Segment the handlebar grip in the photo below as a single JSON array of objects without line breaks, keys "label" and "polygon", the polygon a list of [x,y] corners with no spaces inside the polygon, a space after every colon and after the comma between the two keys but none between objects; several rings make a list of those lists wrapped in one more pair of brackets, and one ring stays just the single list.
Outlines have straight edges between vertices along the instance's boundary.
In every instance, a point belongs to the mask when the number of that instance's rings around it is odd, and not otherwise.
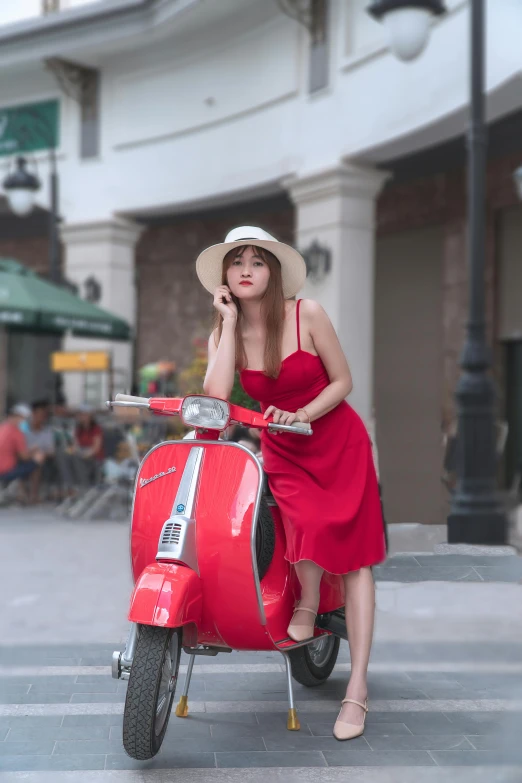
[{"label": "handlebar grip", "polygon": [[116,402],[123,402],[144,403],[149,404],[150,400],[149,398],[134,396],[126,394],[121,393],[117,393],[114,398]]},{"label": "handlebar grip", "polygon": [[289,426],[306,431],[310,431],[310,424],[305,422],[295,422]]}]

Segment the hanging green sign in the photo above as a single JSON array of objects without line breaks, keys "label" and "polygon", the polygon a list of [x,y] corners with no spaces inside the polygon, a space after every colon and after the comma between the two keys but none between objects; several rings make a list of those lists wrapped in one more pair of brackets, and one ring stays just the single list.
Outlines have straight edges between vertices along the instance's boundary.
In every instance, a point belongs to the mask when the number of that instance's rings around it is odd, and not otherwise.
[{"label": "hanging green sign", "polygon": [[15,155],[21,153],[34,152],[58,146],[59,138],[59,103],[56,99],[29,104],[19,105],[12,107],[0,108],[0,156]]}]

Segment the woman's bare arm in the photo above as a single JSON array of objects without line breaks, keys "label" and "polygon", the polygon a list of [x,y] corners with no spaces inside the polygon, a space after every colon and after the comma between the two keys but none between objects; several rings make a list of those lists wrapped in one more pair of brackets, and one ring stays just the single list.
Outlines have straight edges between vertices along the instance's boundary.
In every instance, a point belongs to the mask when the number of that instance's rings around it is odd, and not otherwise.
[{"label": "woman's bare arm", "polygon": [[234,383],[235,369],[235,354],[236,350],[235,337],[236,324],[230,321],[224,321],[219,345],[216,345],[216,331],[211,333],[208,343],[208,366],[203,386],[204,394],[226,400],[230,397]]}]

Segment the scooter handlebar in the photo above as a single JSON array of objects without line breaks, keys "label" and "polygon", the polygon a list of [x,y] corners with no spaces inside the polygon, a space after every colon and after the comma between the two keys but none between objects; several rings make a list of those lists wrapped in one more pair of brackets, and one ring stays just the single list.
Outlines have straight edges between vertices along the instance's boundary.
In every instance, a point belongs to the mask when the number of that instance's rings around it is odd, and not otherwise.
[{"label": "scooter handlebar", "polygon": [[268,430],[275,431],[290,432],[295,434],[312,435],[313,433],[311,426],[307,423],[303,422],[296,422],[291,425],[283,425],[277,424],[270,422],[268,425]]},{"label": "scooter handlebar", "polygon": [[115,401],[124,401],[136,403],[145,403],[149,404],[149,398],[142,397],[130,395],[122,393],[117,393],[115,396]]},{"label": "scooter handlebar", "polygon": [[107,401],[106,405],[108,408],[117,407],[132,407],[149,408],[150,404],[149,398],[140,397],[121,393],[117,393],[115,397],[114,401]]}]

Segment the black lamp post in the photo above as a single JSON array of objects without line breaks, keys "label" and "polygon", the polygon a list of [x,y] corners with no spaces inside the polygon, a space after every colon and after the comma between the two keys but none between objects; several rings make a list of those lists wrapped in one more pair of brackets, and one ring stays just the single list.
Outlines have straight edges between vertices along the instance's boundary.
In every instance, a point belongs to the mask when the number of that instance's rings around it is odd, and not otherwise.
[{"label": "black lamp post", "polygon": [[[41,189],[41,183],[38,177],[30,173],[27,169],[27,160],[23,157],[17,157],[15,170],[7,176],[2,184],[12,211],[19,216],[28,216],[34,207],[36,192]],[[49,239],[49,272],[51,281],[57,283],[61,282],[59,251],[58,222],[58,178],[56,166],[56,157],[54,147],[50,147],[49,153],[50,165],[50,184]]]},{"label": "black lamp post", "polygon": [[[486,174],[486,129],[484,119],[485,26],[484,0],[470,0],[471,36],[471,60],[470,121],[468,133],[468,245],[469,311],[466,338],[460,362],[462,370],[456,392],[458,415],[457,446],[457,483],[448,520],[448,543],[503,544],[507,542],[508,530],[506,510],[501,502],[496,479],[497,460],[495,438],[495,388],[490,374],[491,360],[486,338],[485,299],[485,196]],[[393,49],[401,56],[397,41],[410,38],[410,47],[405,47],[406,55],[415,49],[415,36],[418,53],[425,47],[429,33],[429,15],[445,13],[444,4],[438,0],[375,0],[367,9],[377,20],[395,16],[388,25]],[[416,11],[428,16],[423,31],[418,17],[416,36],[410,15]],[[411,55],[400,59],[412,59]]]}]

